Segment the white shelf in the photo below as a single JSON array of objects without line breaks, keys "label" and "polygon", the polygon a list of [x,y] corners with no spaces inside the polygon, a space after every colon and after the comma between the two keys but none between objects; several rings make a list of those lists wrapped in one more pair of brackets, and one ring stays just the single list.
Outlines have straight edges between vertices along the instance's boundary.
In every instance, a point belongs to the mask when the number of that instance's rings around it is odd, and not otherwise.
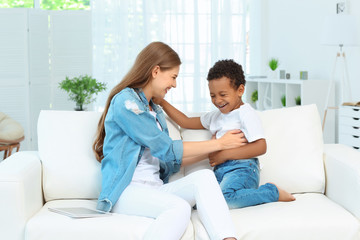
[{"label": "white shelf", "polygon": [[[326,98],[330,81],[328,80],[320,80],[276,79],[261,78],[257,79],[246,79],[245,94],[243,100],[251,105],[256,109],[261,111],[270,109],[296,106],[295,97],[301,97],[301,105],[316,104],[322,121],[324,112]],[[335,112],[328,112],[325,127],[324,138],[326,143],[335,143]],[[258,92],[258,103],[251,102],[251,95],[256,89]],[[332,91],[330,98],[329,106],[334,106],[334,88]],[[285,106],[282,105],[281,96],[285,96],[286,102]]]}]

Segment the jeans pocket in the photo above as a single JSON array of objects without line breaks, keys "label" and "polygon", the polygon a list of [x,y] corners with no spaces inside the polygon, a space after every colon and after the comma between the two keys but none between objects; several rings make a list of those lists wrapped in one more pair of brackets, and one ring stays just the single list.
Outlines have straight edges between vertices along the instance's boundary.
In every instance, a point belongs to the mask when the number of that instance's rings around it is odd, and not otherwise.
[{"label": "jeans pocket", "polygon": [[258,164],[251,163],[249,164],[248,173],[248,183],[249,187],[253,188],[257,188],[259,185],[259,169],[257,165]]}]

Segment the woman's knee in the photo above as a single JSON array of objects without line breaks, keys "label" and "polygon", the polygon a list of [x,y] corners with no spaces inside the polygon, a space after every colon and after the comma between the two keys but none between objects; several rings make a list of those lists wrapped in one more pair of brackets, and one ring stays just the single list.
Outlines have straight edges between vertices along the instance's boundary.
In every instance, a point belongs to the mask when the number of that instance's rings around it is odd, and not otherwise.
[{"label": "woman's knee", "polygon": [[190,218],[191,214],[191,207],[189,203],[185,200],[179,197],[175,200],[173,200],[173,201],[170,208],[174,210],[186,218]]},{"label": "woman's knee", "polygon": [[199,170],[193,173],[194,174],[200,178],[203,179],[216,179],[215,175],[213,171],[209,169],[203,169]]},{"label": "woman's knee", "polygon": [[212,186],[214,187],[219,186],[219,185],[216,179],[215,175],[213,171],[208,169],[204,169],[191,173],[191,178],[189,174],[192,184],[195,188],[196,189],[201,189],[206,188],[206,189]]}]

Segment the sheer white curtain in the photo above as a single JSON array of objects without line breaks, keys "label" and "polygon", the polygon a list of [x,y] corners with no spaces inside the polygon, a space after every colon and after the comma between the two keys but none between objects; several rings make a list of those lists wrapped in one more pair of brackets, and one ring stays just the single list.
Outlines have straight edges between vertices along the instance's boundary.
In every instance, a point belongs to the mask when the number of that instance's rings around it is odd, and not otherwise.
[{"label": "sheer white curtain", "polygon": [[180,56],[182,63],[177,83],[177,88],[173,89],[167,94],[166,99],[181,110],[189,112],[196,111],[206,111],[211,110],[212,106],[209,95],[206,77],[209,69],[218,59],[233,59],[246,67],[246,0],[240,0],[112,0],[92,0],[93,43],[94,47],[93,58],[93,76],[100,81],[108,83],[108,90],[98,97],[95,106],[99,111],[103,108],[109,91],[120,81],[132,65],[139,51],[152,41],[161,41],[171,46]]}]

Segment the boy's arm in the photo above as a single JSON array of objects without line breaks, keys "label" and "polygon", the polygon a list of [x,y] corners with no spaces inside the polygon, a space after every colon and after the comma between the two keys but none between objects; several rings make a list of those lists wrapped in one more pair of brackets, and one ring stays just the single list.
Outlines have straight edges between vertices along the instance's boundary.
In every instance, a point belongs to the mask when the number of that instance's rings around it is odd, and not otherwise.
[{"label": "boy's arm", "polygon": [[200,118],[201,117],[192,117],[190,118],[174,107],[164,99],[163,98],[159,104],[170,118],[177,123],[180,127],[184,128],[193,129],[204,129],[204,128],[201,123]]},{"label": "boy's arm", "polygon": [[238,148],[231,149],[225,150],[220,151],[209,154],[209,158],[210,164],[211,166],[215,166],[220,164],[228,160],[237,159],[245,159],[257,157],[262,154],[266,153],[266,148],[267,148],[265,139],[260,139],[253,142],[247,144]]}]

